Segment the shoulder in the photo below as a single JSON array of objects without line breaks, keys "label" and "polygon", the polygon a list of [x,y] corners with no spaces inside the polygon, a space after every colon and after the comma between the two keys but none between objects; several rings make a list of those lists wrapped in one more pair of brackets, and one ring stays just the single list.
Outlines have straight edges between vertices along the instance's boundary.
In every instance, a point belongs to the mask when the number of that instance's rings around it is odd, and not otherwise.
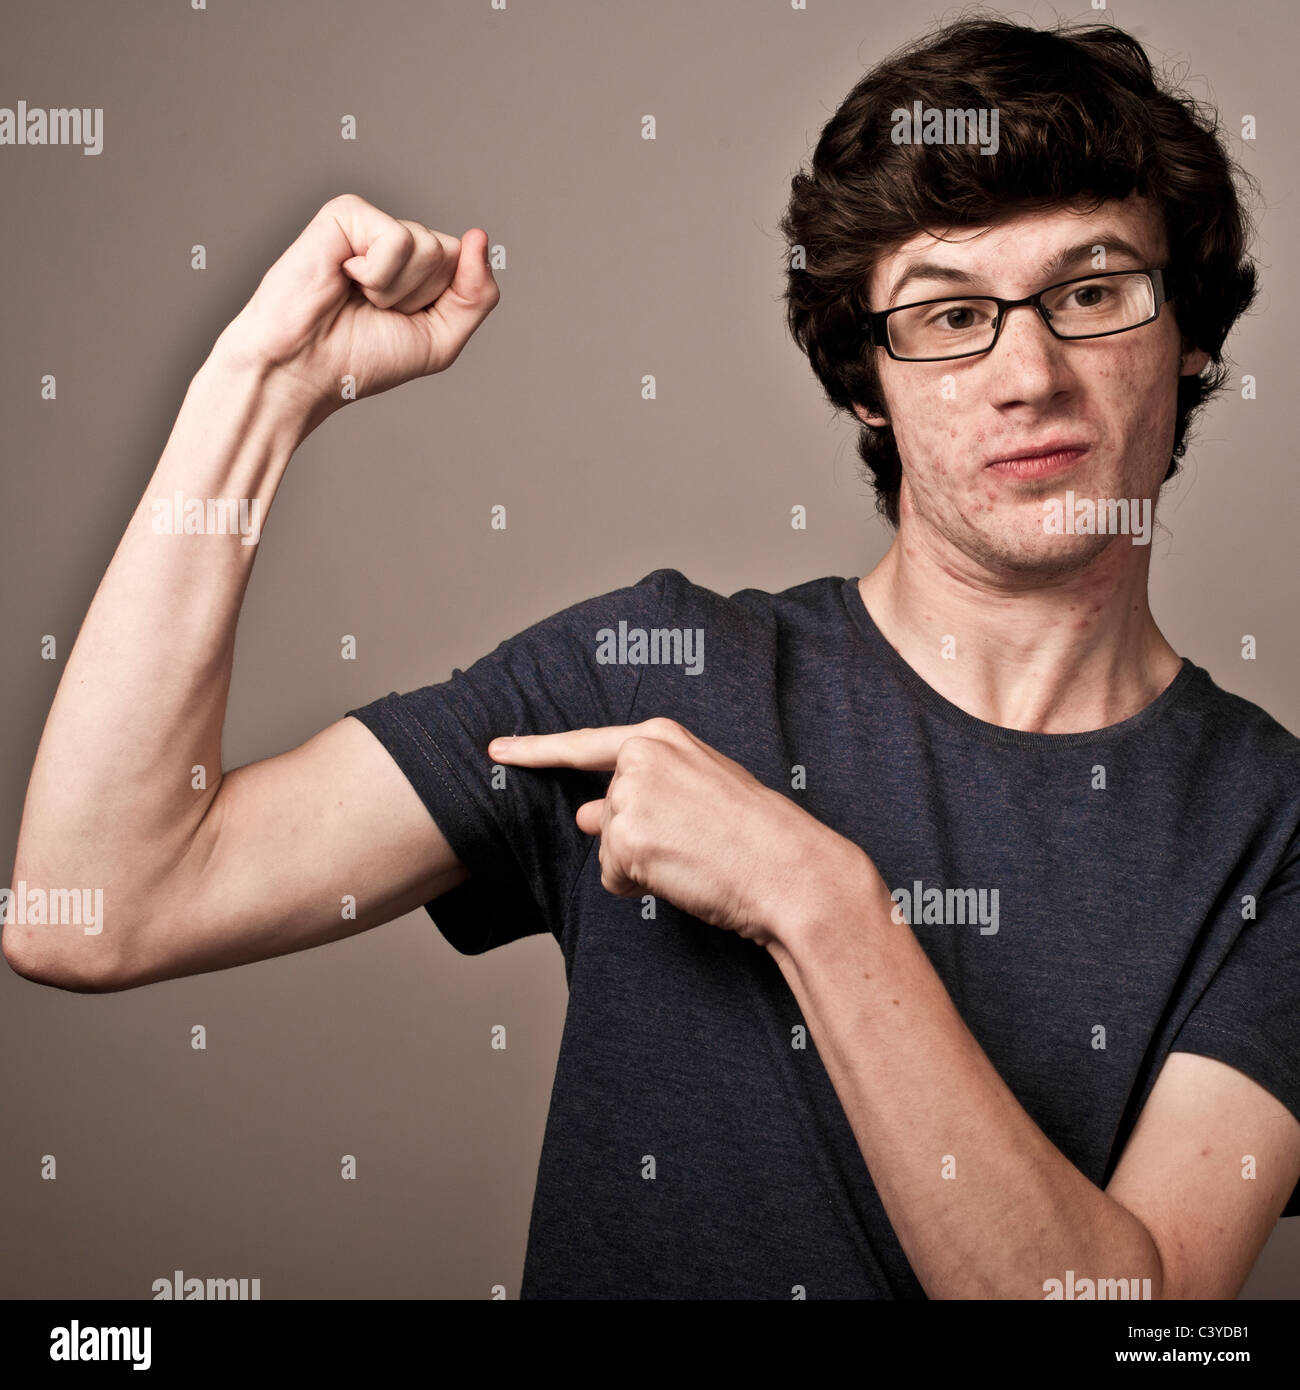
[{"label": "shoulder", "polygon": [[619,609],[633,609],[641,616],[667,619],[686,616],[711,617],[736,623],[794,620],[801,615],[832,614],[843,609],[841,590],[846,581],[840,577],[831,576],[808,580],[777,592],[749,586],[728,593],[697,582],[675,567],[658,567],[630,585],[607,591],[562,611],[567,614],[609,613]]},{"label": "shoulder", "polygon": [[1219,685],[1207,670],[1193,663],[1194,685],[1189,700],[1184,703],[1182,712],[1185,723],[1198,725],[1206,742],[1212,745],[1219,759],[1272,770],[1286,779],[1295,795],[1300,795],[1300,738],[1260,705]]},{"label": "shoulder", "polygon": [[673,567],[654,571],[639,582],[642,586],[654,582],[662,594],[667,612],[688,608],[729,617],[735,621],[792,622],[804,617],[843,614],[842,589],[846,581],[843,577],[828,576],[807,580],[781,590],[771,590],[749,586],[727,592],[700,584]]},{"label": "shoulder", "polygon": [[1300,871],[1300,739],[1260,705],[1217,684],[1205,669],[1193,663],[1189,693],[1175,712],[1175,731],[1179,747],[1178,762],[1192,782],[1198,814],[1256,836],[1257,849],[1267,846],[1279,871],[1289,864],[1291,876]]}]

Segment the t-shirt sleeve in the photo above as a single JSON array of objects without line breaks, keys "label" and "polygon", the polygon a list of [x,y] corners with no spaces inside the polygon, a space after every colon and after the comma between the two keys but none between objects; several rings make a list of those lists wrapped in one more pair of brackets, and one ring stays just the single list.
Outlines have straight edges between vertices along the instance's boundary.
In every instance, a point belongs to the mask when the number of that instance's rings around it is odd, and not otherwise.
[{"label": "t-shirt sleeve", "polygon": [[632,585],[578,603],[528,627],[447,680],[402,694],[395,692],[348,712],[371,730],[401,768],[471,876],[424,906],[446,939],[463,954],[477,954],[526,936],[551,932],[560,942],[569,897],[594,840],[578,828],[574,818],[581,803],[602,797],[611,775],[570,769],[533,769],[493,764],[486,750],[494,736],[546,733],[629,723],[642,667],[597,660],[611,647],[602,630],[655,626],[669,584],[687,581],[675,571],[661,568]]},{"label": "t-shirt sleeve", "polygon": [[[1258,899],[1255,919],[1247,921],[1175,1038],[1169,1050],[1195,1053],[1222,1061],[1251,1077],[1300,1118],[1300,839],[1291,842],[1290,851]],[[1300,1215],[1300,1189],[1297,1185],[1282,1215]]]}]

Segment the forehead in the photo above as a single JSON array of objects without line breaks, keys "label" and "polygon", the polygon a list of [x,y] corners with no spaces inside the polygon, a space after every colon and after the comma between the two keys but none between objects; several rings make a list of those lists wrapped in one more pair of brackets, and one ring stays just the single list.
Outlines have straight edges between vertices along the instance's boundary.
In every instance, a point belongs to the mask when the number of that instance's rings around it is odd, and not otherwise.
[{"label": "forehead", "polygon": [[[890,289],[909,270],[922,265],[940,265],[968,272],[972,278],[998,285],[1008,296],[1030,293],[1039,287],[1041,270],[1066,249],[1123,242],[1138,251],[1143,265],[1159,264],[1167,254],[1167,241],[1161,209],[1149,199],[1133,195],[1123,200],[1108,200],[1015,214],[988,226],[924,231],[886,252],[873,265],[869,290],[870,303],[881,306],[889,296]],[[1086,273],[1089,267],[1085,262],[1079,273]]]}]

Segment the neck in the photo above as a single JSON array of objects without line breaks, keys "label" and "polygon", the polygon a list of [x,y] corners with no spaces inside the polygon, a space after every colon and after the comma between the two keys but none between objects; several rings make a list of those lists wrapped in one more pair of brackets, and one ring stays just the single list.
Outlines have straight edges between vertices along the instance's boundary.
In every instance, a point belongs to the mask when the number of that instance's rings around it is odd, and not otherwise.
[{"label": "neck", "polygon": [[974,717],[1005,728],[1042,733],[1072,733],[1103,728],[1129,718],[1151,703],[1177,676],[1182,661],[1157,628],[1147,601],[1149,546],[1133,546],[1127,536],[1117,536],[1084,567],[1048,577],[1027,572],[995,574],[922,527],[907,526],[908,516],[880,564],[859,581],[860,594],[872,620],[906,663],[939,694]]}]

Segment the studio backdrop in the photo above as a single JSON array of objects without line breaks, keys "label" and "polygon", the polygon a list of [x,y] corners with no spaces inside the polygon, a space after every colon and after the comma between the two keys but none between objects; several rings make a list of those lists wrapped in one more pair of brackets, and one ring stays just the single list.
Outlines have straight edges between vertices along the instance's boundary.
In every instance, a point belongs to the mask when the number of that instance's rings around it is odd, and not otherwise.
[{"label": "studio backdrop", "polygon": [[[545,615],[668,566],[723,594],[868,572],[891,539],[857,466],[856,422],[833,412],[784,326],[781,210],[824,122],[866,68],[946,14],[877,0],[372,0],[96,2],[7,6],[0,52],[0,104],[98,112],[78,143],[0,144],[0,397],[4,428],[0,840],[12,859],[31,762],[65,661],[96,586],[156,464],[189,381],[263,274],[327,199],[344,192],[452,235],[486,229],[502,298],[452,370],[342,408],[298,449],[265,527],[240,625],[223,750],[226,769],[280,753],[375,697],[440,681]],[[536,935],[474,959],[455,952],[422,910],[330,946],[229,970],[106,995],[56,991],[0,970],[0,1170],[3,1297],[151,1299],[156,1280],[185,1276],[257,1279],[261,1298],[485,1298],[518,1292],[536,1170],[566,1005],[563,959],[553,938]],[[1258,181],[1260,299],[1229,340],[1233,376],[1200,421],[1179,475],[1163,490],[1152,544],[1151,609],[1175,649],[1300,733],[1294,422],[1296,185],[1295,14],[1291,1],[1146,0],[1142,5],[993,7],[1018,20],[1113,19],[1220,114],[1231,153]],[[1300,1294],[1300,1222],[1280,1222],[1243,1294],[1259,1298]]]}]

